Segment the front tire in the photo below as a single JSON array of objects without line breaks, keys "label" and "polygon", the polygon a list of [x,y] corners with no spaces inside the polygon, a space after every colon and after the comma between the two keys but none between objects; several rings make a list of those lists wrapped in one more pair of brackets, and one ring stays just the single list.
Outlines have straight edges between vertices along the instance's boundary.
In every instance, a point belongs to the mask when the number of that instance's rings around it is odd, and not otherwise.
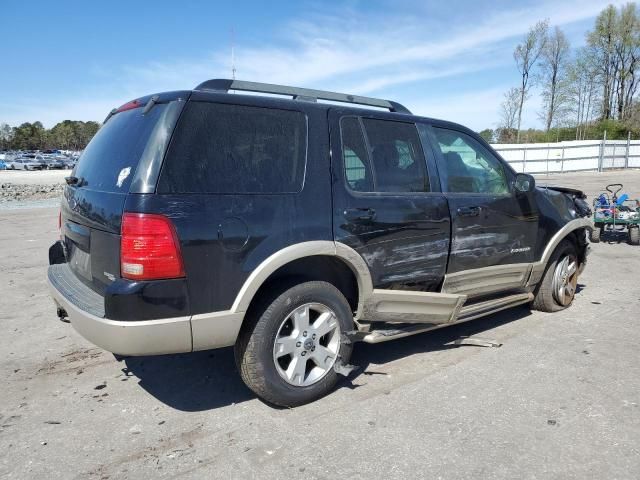
[{"label": "front tire", "polygon": [[640,245],[640,228],[638,227],[631,227],[628,232],[629,238],[629,243],[632,245]]},{"label": "front tire", "polygon": [[555,251],[548,264],[543,277],[537,288],[534,299],[532,303],[532,309],[545,312],[555,312],[568,308],[574,300],[577,287],[578,274],[580,270],[578,258],[576,249],[574,245],[565,239]]},{"label": "front tire", "polygon": [[285,407],[295,407],[318,399],[330,392],[338,381],[338,375],[333,367],[337,362],[348,363],[352,350],[351,344],[345,342],[345,333],[353,329],[353,315],[348,302],[338,289],[326,282],[314,281],[299,284],[285,290],[275,298],[263,299],[261,306],[252,309],[240,333],[235,349],[236,365],[245,384],[262,399],[272,404]]},{"label": "front tire", "polygon": [[601,240],[602,233],[603,231],[603,227],[597,224],[596,224],[593,230],[590,231],[590,239],[591,243],[599,243]]}]

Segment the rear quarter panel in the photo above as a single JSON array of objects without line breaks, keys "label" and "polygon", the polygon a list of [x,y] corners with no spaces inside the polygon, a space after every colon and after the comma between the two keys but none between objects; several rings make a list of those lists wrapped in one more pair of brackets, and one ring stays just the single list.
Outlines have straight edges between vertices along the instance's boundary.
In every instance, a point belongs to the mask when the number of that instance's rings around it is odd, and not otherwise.
[{"label": "rear quarter panel", "polygon": [[164,214],[172,220],[178,235],[184,263],[192,315],[229,309],[246,279],[261,262],[277,251],[293,244],[314,240],[332,240],[331,209],[331,180],[326,110],[318,108],[311,108],[306,111],[309,131],[306,170],[304,185],[299,193],[287,194],[128,194],[125,206],[125,211]]}]

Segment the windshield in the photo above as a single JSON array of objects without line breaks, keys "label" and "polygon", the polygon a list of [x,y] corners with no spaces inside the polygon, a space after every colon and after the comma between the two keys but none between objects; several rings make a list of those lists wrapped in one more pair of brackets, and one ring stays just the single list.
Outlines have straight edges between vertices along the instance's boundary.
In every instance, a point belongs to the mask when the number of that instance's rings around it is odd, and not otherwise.
[{"label": "windshield", "polygon": [[83,178],[82,185],[89,189],[110,192],[127,193],[139,161],[155,125],[165,109],[167,104],[157,104],[147,113],[143,115],[143,108],[136,108],[118,113],[111,117],[98,131],[86,148],[80,158],[74,174],[77,178]]}]

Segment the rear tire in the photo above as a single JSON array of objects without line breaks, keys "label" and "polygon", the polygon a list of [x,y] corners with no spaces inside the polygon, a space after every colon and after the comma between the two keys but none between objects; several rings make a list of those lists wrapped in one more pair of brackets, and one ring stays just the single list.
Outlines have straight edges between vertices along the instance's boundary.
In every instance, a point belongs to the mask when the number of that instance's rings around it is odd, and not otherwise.
[{"label": "rear tire", "polygon": [[629,228],[629,243],[632,245],[640,245],[640,228],[638,227],[632,227],[634,228]]},{"label": "rear tire", "polygon": [[337,362],[348,363],[352,350],[351,344],[345,342],[345,333],[353,329],[353,315],[348,302],[339,290],[327,282],[312,281],[303,283],[284,289],[269,298],[263,298],[258,307],[252,307],[236,343],[235,350],[236,363],[241,376],[246,385],[262,399],[272,404],[284,407],[295,407],[315,400],[329,393],[339,380],[334,367]]},{"label": "rear tire", "polygon": [[537,288],[534,299],[531,306],[535,310],[546,312],[556,312],[568,308],[574,300],[579,270],[578,257],[576,249],[574,245],[565,239],[555,250],[546,268],[545,272],[541,281]]},{"label": "rear tire", "polygon": [[591,243],[599,243],[601,239],[603,228],[603,227],[596,224],[593,230],[590,231],[590,239]]}]

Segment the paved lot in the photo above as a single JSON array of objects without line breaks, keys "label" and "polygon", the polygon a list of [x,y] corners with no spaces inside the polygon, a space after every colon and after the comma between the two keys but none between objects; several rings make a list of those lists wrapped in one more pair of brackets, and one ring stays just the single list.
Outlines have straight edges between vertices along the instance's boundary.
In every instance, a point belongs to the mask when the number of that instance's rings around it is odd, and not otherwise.
[{"label": "paved lot", "polygon": [[[618,243],[595,245],[574,306],[558,314],[533,313],[522,307],[481,320],[377,346],[357,345],[353,362],[363,368],[333,394],[313,404],[291,410],[274,409],[260,402],[244,387],[234,370],[230,349],[193,354],[129,359],[119,364],[111,355],[92,346],[66,325],[57,321],[44,281],[48,246],[56,239],[57,209],[44,208],[29,210],[0,211],[0,246],[4,254],[0,263],[0,373],[0,478],[459,478],[546,478],[563,479],[640,478],[640,315],[640,248]],[[586,186],[588,192],[621,177],[637,195],[640,188],[640,173],[560,175],[553,183]],[[504,342],[502,348],[454,347],[447,344],[462,335],[476,335]]]}]

